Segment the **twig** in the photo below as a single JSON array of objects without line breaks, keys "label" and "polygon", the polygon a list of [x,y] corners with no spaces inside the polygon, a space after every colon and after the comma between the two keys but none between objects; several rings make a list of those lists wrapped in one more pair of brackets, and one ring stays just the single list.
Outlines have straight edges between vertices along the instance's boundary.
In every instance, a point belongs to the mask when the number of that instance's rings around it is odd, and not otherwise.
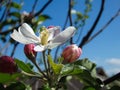
[{"label": "twig", "polygon": [[6,30],[3,31],[5,32],[0,32],[0,35],[5,35],[9,33],[15,29],[17,29],[20,25],[17,26]]},{"label": "twig", "polygon": [[47,79],[48,78],[41,69],[36,62],[36,59],[35,61],[34,59],[35,63],[34,61],[33,63],[42,75]]},{"label": "twig", "polygon": [[72,20],[71,11],[72,7],[71,2],[72,4],[72,0],[69,0],[69,5],[68,16],[69,16],[70,26],[72,26],[73,25]]},{"label": "twig", "polygon": [[88,32],[83,38],[79,46],[80,47],[82,48],[84,45],[88,40],[91,35],[95,29],[95,28],[97,25],[102,15],[104,8],[104,6],[105,0],[102,0],[100,10],[98,15],[94,23],[91,28]]},{"label": "twig", "polygon": [[39,0],[35,0],[34,4],[33,5],[31,13],[33,13],[35,8],[38,1]]},{"label": "twig", "polygon": [[15,42],[11,55],[12,58],[14,54],[17,47],[19,43],[17,42],[16,44]]},{"label": "twig", "polygon": [[105,29],[116,17],[120,15],[120,8],[115,15],[104,25],[101,29],[90,38],[88,40],[85,44],[86,44],[92,40],[101,33],[102,33],[103,29],[104,31]]},{"label": "twig", "polygon": [[53,0],[49,0],[39,11],[35,14],[34,15],[33,17],[35,17],[41,14],[45,9]]},{"label": "twig", "polygon": [[4,47],[0,49],[0,55],[7,47],[8,49],[8,47],[10,44],[10,42],[7,42],[4,46]]},{"label": "twig", "polygon": [[104,85],[106,85],[114,81],[115,80],[116,80],[120,79],[120,72],[115,75],[103,81]]},{"label": "twig", "polygon": [[[71,3],[73,2],[70,0],[69,1],[69,8],[68,13],[70,25],[71,27],[73,25],[72,20],[71,11],[72,7]],[[70,42],[72,45],[73,41],[73,38],[71,37]]]},{"label": "twig", "polygon": [[64,30],[67,24],[69,16],[67,15],[64,25],[62,30]]},{"label": "twig", "polygon": [[9,0],[6,6],[7,6],[4,11],[2,15],[1,14],[0,22],[0,24],[8,12],[10,4],[11,4],[11,0]]},{"label": "twig", "polygon": [[70,21],[70,26],[72,26],[72,22],[71,11],[71,0],[69,0],[69,4],[68,8],[69,6],[68,10],[65,22],[63,27],[63,31],[64,30],[67,24],[68,20]]}]

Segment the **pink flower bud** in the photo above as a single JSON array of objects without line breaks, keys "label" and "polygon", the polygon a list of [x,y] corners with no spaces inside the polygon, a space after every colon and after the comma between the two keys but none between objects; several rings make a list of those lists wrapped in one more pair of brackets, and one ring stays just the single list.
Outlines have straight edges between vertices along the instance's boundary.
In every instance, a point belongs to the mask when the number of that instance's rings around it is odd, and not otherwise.
[{"label": "pink flower bud", "polygon": [[49,26],[46,28],[51,29],[49,28],[54,28],[54,26]]},{"label": "pink flower bud", "polygon": [[24,52],[27,58],[33,61],[34,60],[35,60],[37,53],[34,49],[35,45],[33,44],[27,44],[26,46],[25,44],[24,51]]},{"label": "pink flower bud", "polygon": [[17,72],[17,67],[15,63],[13,58],[8,56],[1,56],[0,59],[0,72],[3,73],[8,73],[13,74],[11,73]]},{"label": "pink flower bud", "polygon": [[73,44],[68,46],[63,50],[62,57],[64,58],[63,63],[69,63],[73,62],[80,57],[80,56],[82,52],[81,47],[80,49],[77,45]]}]

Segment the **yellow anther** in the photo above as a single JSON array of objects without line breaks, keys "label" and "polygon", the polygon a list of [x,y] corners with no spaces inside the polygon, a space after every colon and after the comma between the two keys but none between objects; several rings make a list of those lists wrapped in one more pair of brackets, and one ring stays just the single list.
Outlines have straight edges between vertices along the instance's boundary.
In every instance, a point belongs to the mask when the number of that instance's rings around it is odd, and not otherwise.
[{"label": "yellow anther", "polygon": [[42,30],[41,35],[41,43],[42,45],[46,45],[48,42],[49,33],[47,29],[44,28],[44,30]]}]

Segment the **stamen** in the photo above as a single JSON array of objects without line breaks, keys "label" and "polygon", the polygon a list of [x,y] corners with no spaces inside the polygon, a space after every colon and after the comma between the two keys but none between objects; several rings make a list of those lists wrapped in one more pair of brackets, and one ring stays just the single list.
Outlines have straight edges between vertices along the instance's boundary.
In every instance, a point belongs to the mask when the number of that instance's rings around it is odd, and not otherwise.
[{"label": "stamen", "polygon": [[44,45],[48,44],[48,40],[49,34],[48,30],[45,28],[44,27],[41,33],[41,44]]}]

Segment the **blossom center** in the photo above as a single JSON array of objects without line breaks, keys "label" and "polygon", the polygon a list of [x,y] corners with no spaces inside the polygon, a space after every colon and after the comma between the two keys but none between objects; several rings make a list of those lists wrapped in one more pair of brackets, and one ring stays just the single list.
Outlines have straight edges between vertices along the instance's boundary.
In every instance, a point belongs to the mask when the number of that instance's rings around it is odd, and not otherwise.
[{"label": "blossom center", "polygon": [[48,30],[45,28],[43,28],[41,32],[41,38],[40,36],[41,40],[41,44],[44,45],[48,44],[48,40],[49,34]]}]

